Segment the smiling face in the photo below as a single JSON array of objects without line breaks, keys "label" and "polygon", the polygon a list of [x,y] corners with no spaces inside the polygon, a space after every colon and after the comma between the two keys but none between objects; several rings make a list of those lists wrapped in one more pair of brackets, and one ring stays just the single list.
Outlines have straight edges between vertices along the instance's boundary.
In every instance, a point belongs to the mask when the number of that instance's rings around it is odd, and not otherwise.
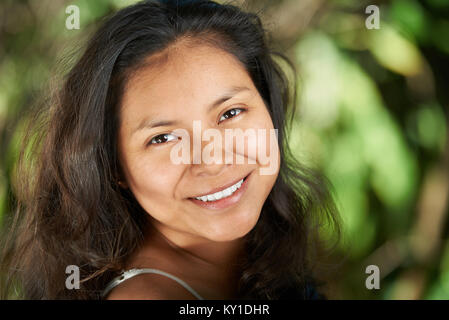
[{"label": "smiling face", "polygon": [[[225,129],[273,129],[273,124],[263,101],[247,72],[235,57],[219,49],[207,45],[185,46],[181,43],[169,48],[167,58],[142,68],[130,78],[125,88],[120,111],[120,125],[118,141],[120,161],[126,186],[130,189],[139,203],[152,218],[153,225],[163,233],[176,234],[185,238],[216,241],[228,241],[243,237],[256,225],[263,205],[273,186],[278,174],[278,166],[273,174],[261,175],[259,169],[268,166],[257,159],[253,162],[249,162],[248,148],[239,148],[234,144],[233,153],[244,158],[244,163],[186,163],[175,164],[171,158],[171,149],[182,140],[171,132],[176,129],[185,129],[193,137],[194,120],[201,121],[201,130],[216,129],[224,135]],[[279,148],[270,149],[268,137],[266,143],[266,152],[274,155],[279,163]],[[208,143],[203,142],[199,147],[202,151]]]}]

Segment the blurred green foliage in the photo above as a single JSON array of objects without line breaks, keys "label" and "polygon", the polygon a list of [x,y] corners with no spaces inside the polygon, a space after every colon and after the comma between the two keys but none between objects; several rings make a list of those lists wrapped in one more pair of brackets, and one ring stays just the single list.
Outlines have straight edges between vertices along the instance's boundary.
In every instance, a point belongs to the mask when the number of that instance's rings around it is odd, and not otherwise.
[{"label": "blurred green foliage", "polygon": [[[388,1],[328,0],[303,1],[287,0],[273,2],[252,0],[247,2],[250,8],[264,8],[268,18],[285,17],[291,7],[299,6],[305,26],[295,29],[286,17],[273,24],[275,37],[298,67],[298,113],[291,137],[291,145],[298,158],[324,172],[334,186],[336,199],[342,215],[344,238],[338,250],[332,258],[335,263],[344,261],[337,275],[330,278],[329,298],[410,299],[449,299],[449,223],[448,219],[449,167],[448,117],[449,95],[449,0],[394,0]],[[49,1],[28,0],[18,1],[6,0],[0,4],[0,188],[0,222],[11,215],[13,200],[11,193],[11,173],[17,156],[26,111],[47,89],[51,79],[60,68],[68,67],[99,20],[106,14],[136,1],[105,0]],[[379,265],[381,272],[381,290],[370,290],[365,288],[365,267],[370,264]],[[82,24],[80,30],[66,30],[65,25],[65,8],[71,4],[79,5]],[[376,3],[380,9],[380,29],[367,29],[365,7]]]}]

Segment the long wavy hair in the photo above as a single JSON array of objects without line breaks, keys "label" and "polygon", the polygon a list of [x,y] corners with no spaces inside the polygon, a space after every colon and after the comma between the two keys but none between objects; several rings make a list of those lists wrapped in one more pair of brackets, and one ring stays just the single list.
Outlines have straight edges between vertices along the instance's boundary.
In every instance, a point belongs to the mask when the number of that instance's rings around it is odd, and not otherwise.
[{"label": "long wavy hair", "polygon": [[[294,66],[287,57],[271,48],[270,37],[257,14],[247,12],[235,5],[199,0],[188,1],[152,0],[138,3],[120,10],[106,19],[90,39],[82,55],[65,77],[57,95],[33,115],[22,147],[14,180],[15,216],[4,230],[1,270],[2,279],[1,288],[2,299],[12,297],[14,288],[18,289],[17,297],[28,299],[101,299],[101,293],[107,283],[123,269],[127,260],[143,241],[148,215],[140,206],[130,191],[119,187],[117,181],[121,174],[117,153],[118,112],[124,88],[129,77],[142,66],[146,57],[162,51],[182,37],[216,46],[235,56],[246,69],[267,107],[274,125],[278,130],[278,140],[281,154],[280,173],[262,209],[260,218],[256,225],[244,238],[246,242],[246,256],[241,260],[238,299],[302,299],[310,297],[309,286],[316,277],[314,270],[317,249],[321,247],[320,234],[323,224],[330,226],[335,234],[339,233],[338,213],[333,200],[330,183],[318,170],[304,167],[292,154],[288,146],[288,132],[295,114],[296,80],[290,82],[279,62],[283,61],[296,73]],[[66,268],[69,264],[80,267],[80,288],[72,291],[66,288]]]}]

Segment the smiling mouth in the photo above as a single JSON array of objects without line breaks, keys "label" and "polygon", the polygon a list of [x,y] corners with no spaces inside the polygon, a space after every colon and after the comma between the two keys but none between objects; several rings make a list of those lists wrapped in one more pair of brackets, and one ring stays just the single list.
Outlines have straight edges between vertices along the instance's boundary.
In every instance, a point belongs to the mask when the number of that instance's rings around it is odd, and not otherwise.
[{"label": "smiling mouth", "polygon": [[204,202],[213,202],[230,197],[236,193],[242,186],[242,185],[249,175],[248,173],[248,175],[238,181],[232,185],[228,187],[222,189],[222,190],[215,192],[196,197],[191,197],[188,199],[192,200],[195,199]]}]

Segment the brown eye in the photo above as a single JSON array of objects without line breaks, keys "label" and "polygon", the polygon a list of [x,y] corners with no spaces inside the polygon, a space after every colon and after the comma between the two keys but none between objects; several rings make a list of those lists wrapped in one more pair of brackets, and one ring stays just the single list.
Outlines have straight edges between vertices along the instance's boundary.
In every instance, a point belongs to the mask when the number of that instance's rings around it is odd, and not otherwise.
[{"label": "brown eye", "polygon": [[234,108],[227,111],[221,116],[219,120],[220,122],[225,120],[228,119],[232,118],[241,113],[241,112],[245,110],[241,108]]},{"label": "brown eye", "polygon": [[149,144],[161,144],[170,141],[179,139],[178,138],[178,137],[174,135],[170,134],[161,134],[154,137],[150,140]]}]

